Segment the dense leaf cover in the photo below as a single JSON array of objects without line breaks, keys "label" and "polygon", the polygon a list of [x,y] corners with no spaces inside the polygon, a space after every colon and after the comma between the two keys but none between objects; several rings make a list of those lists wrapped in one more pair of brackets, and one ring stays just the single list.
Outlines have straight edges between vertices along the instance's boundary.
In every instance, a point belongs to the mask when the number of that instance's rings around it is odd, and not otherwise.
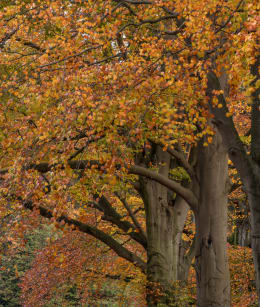
[{"label": "dense leaf cover", "polygon": [[[88,259],[61,252],[64,258],[64,267],[60,274],[61,279],[66,268],[78,259],[73,268],[80,271],[95,253],[92,240],[84,245],[84,240],[77,234],[69,234],[72,227],[93,236],[107,245],[113,251],[108,258],[117,255],[132,263],[131,269],[141,280],[142,273],[135,271],[136,267],[145,273],[145,226],[143,206],[135,186],[137,175],[148,176],[162,183],[161,177],[156,176],[155,161],[150,161],[149,169],[136,164],[143,152],[149,151],[152,143],[160,144],[164,149],[172,152],[178,148],[185,152],[204,136],[206,146],[211,143],[214,133],[209,123],[219,112],[234,122],[244,142],[248,142],[252,94],[259,85],[259,81],[254,80],[251,67],[255,63],[259,39],[259,4],[257,0],[173,1],[162,0],[146,1],[121,0],[108,1],[58,0],[52,1],[2,1],[0,5],[0,169],[1,182],[0,215],[1,219],[15,211],[24,217],[28,208],[48,218],[69,233],[67,240],[72,240],[82,252],[87,249],[90,255]],[[188,165],[176,170],[171,181],[162,181],[182,196],[193,207],[197,200],[178,183],[192,175]],[[209,93],[208,82],[210,76],[222,77],[228,75],[228,88],[214,89]],[[115,269],[121,276],[128,266],[127,261],[121,261]],[[39,261],[45,263],[49,252],[45,250],[44,259],[39,254]],[[221,99],[225,91],[229,92],[224,103]],[[52,273],[58,273],[54,268],[48,280],[54,282]],[[97,248],[102,256],[104,245]],[[61,241],[55,243],[54,248],[59,248]],[[74,274],[82,279],[82,274]]]}]

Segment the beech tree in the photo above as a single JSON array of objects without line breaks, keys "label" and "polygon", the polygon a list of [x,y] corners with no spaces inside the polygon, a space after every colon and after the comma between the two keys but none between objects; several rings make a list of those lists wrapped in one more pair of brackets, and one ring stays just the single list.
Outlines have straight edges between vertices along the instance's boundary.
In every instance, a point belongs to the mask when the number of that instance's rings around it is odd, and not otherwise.
[{"label": "beech tree", "polygon": [[[241,128],[235,129],[232,118],[240,108],[248,112],[250,97],[253,97],[252,142],[257,145],[258,131],[254,126],[258,123],[259,96],[257,80],[259,76],[256,59],[259,19],[257,15],[258,1],[231,1],[227,4],[220,1],[174,1],[91,1],[58,1],[19,1],[3,4],[1,10],[1,95],[2,207],[6,209],[12,201],[16,207],[39,210],[41,215],[76,226],[79,230],[93,236],[107,245],[121,257],[131,262],[147,275],[148,284],[147,299],[149,306],[165,303],[169,305],[172,299],[171,295],[154,296],[149,288],[152,283],[159,283],[166,295],[172,282],[185,275],[195,250],[198,286],[198,306],[230,306],[226,249],[227,150],[247,189],[254,183],[254,197],[249,196],[252,213],[256,218],[255,195],[259,192],[256,162],[251,163],[238,136]],[[147,262],[101,228],[94,227],[90,212],[96,209],[103,213],[103,219],[116,226],[147,251]],[[197,227],[197,236],[190,250],[182,260],[179,256],[179,245],[188,205],[194,211]],[[130,188],[142,197],[146,215],[146,233],[125,198]],[[181,183],[169,177],[176,166],[184,168],[187,181]],[[128,212],[129,220],[125,220],[112,203],[115,196],[121,200],[120,205]],[[254,252],[257,265],[257,233],[254,229]],[[258,147],[253,145],[253,158]],[[254,170],[249,177],[249,166]],[[184,270],[178,276],[178,267]],[[72,211],[76,207],[80,208],[77,213]]]},{"label": "beech tree", "polygon": [[[259,250],[259,237],[258,233],[259,229],[258,220],[258,209],[260,201],[259,196],[260,189],[259,184],[260,180],[259,173],[259,117],[260,113],[259,90],[259,49],[252,49],[255,54],[256,58],[251,65],[251,74],[252,78],[250,83],[251,87],[251,126],[250,130],[251,138],[251,149],[249,153],[246,150],[240,138],[232,118],[227,118],[224,112],[227,111],[227,102],[223,95],[218,95],[218,100],[223,103],[223,108],[218,110],[212,106],[212,113],[214,114],[216,123],[226,145],[227,146],[230,158],[236,167],[243,182],[248,198],[251,214],[251,225],[252,233],[251,237],[256,275],[256,282],[258,297],[260,293]],[[220,87],[220,82],[216,75],[210,72],[209,79],[209,87],[213,90]],[[259,26],[259,20],[257,25]]]}]

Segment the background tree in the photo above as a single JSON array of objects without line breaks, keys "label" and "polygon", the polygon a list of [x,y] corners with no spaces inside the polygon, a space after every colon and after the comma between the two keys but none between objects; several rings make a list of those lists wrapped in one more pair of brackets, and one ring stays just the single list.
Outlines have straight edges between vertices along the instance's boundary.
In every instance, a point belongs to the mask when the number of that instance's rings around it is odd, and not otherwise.
[{"label": "background tree", "polygon": [[3,235],[8,237],[10,240],[7,242],[2,239],[1,246],[1,259],[0,282],[0,306],[15,306],[17,307],[22,306],[20,301],[21,291],[19,284],[24,274],[30,267],[33,260],[35,256],[36,251],[44,246],[45,240],[49,237],[51,232],[49,228],[45,227],[33,231],[31,234],[27,233],[24,238],[24,246],[18,241],[22,240],[16,240],[12,237],[10,232],[4,231],[2,233]]}]

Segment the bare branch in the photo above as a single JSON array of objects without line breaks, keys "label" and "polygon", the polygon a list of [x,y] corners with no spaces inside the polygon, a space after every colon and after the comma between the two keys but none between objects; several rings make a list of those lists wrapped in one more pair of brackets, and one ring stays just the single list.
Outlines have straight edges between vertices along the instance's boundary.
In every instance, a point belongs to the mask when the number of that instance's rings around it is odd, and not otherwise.
[{"label": "bare branch", "polygon": [[30,41],[23,41],[19,38],[16,38],[16,41],[22,42],[24,46],[26,46],[31,47],[31,48],[41,52],[43,53],[47,51],[46,50],[45,48],[42,48],[34,43]]}]

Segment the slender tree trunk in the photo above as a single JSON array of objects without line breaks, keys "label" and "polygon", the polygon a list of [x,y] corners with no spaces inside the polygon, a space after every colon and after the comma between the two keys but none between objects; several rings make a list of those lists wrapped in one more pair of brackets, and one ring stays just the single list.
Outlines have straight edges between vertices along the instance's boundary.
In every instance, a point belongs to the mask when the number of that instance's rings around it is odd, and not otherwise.
[{"label": "slender tree trunk", "polygon": [[226,307],[230,306],[230,295],[229,274],[227,254],[227,199],[228,189],[227,184],[228,180],[227,166],[228,168],[227,157],[227,153],[222,143],[221,135],[217,132],[212,143],[207,148],[200,144],[199,149],[197,169],[200,185],[200,199],[198,211],[196,215],[196,219],[198,238],[198,242],[196,254],[197,296],[197,306],[202,307],[218,307],[216,306]]}]

